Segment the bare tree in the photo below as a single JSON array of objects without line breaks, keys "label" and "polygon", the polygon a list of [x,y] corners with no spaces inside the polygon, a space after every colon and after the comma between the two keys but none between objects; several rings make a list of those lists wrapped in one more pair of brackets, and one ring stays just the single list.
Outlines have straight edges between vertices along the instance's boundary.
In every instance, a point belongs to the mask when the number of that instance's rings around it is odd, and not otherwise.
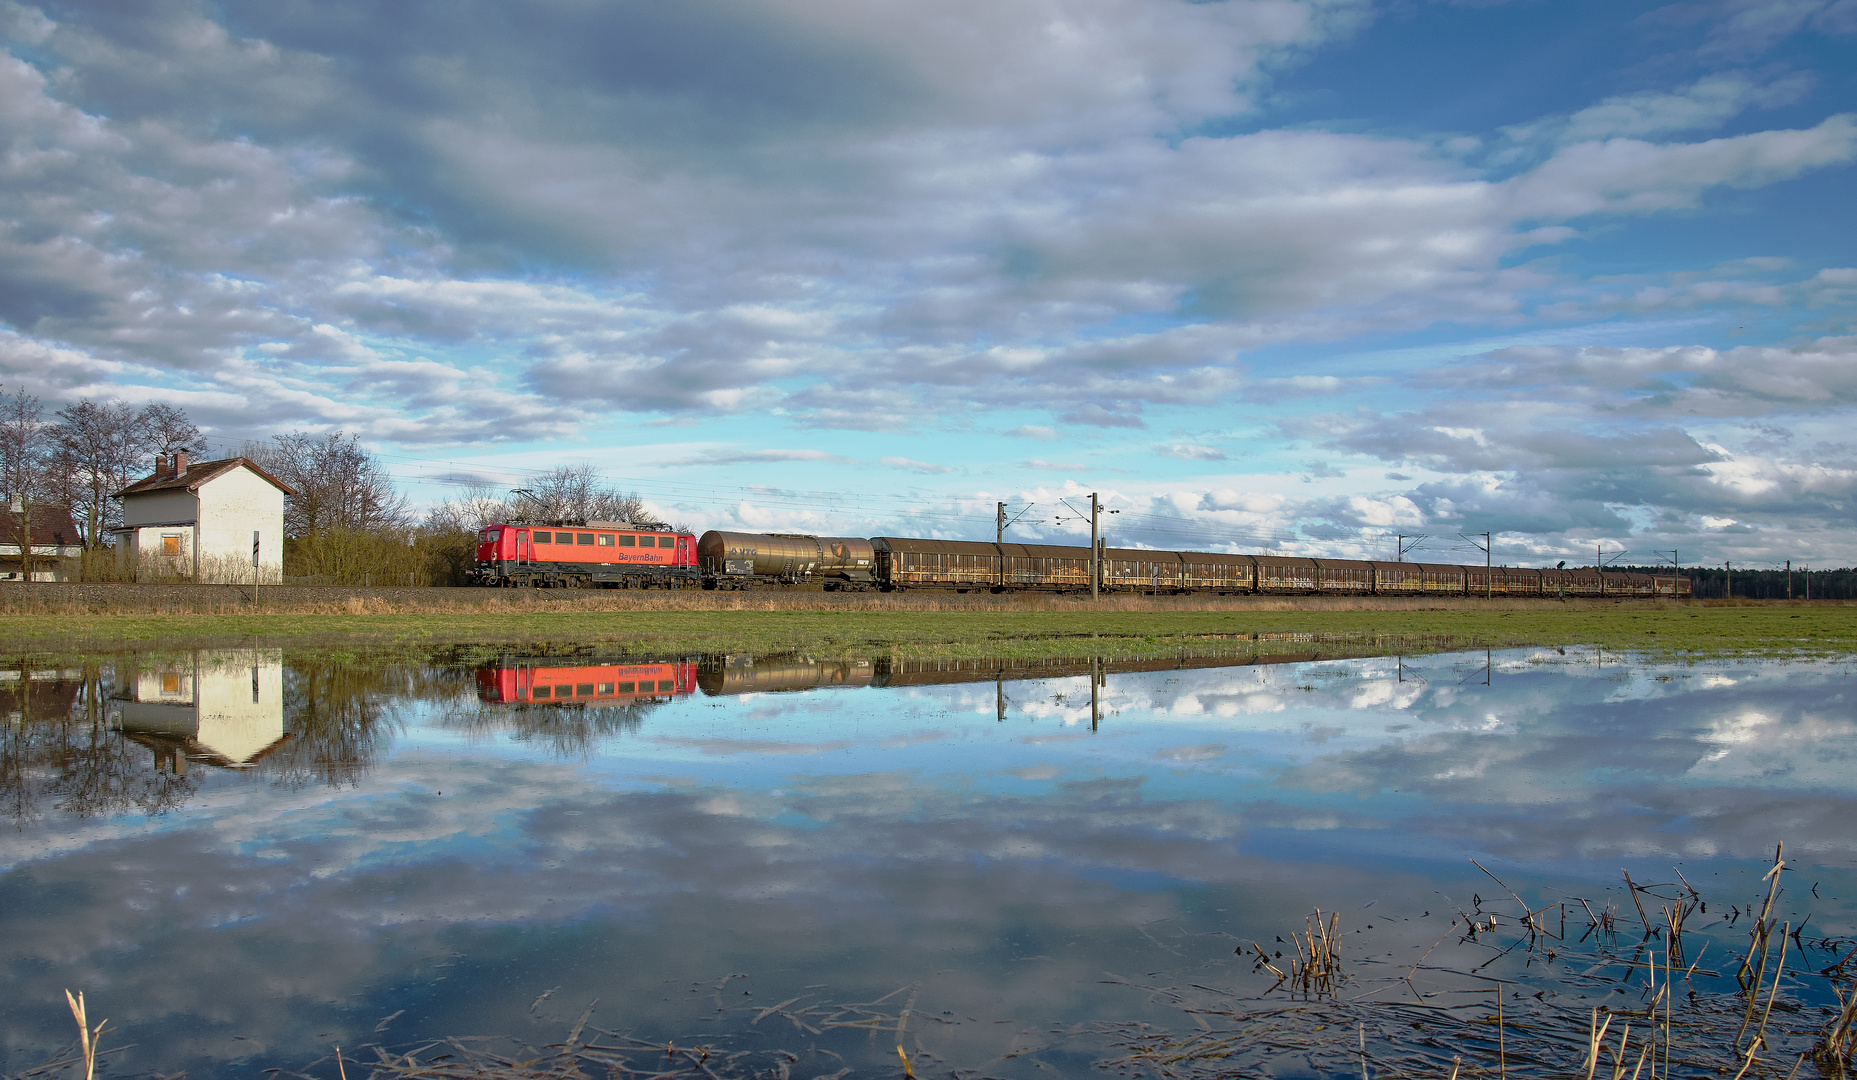
[{"label": "bare tree", "polygon": [[20,549],[23,580],[32,581],[34,558],[31,540],[31,527],[35,506],[54,490],[53,447],[40,399],[21,388],[0,397],[0,486],[4,486],[8,511],[18,508],[10,517],[14,541]]},{"label": "bare tree", "polygon": [[385,468],[359,441],[358,435],[336,432],[319,435],[299,431],[246,446],[243,454],[297,492],[285,505],[285,535],[295,538],[329,530],[368,533],[388,532],[406,526],[409,517],[407,501],[394,488]]},{"label": "bare tree", "polygon": [[601,520],[649,523],[652,516],[646,511],[642,501],[635,493],[623,493],[608,485],[596,467],[588,463],[558,466],[523,489],[527,493],[515,502],[514,507],[521,516],[545,520]]},{"label": "bare tree", "polygon": [[438,534],[462,532],[473,532],[487,524],[507,520],[517,515],[508,500],[502,497],[501,489],[482,481],[467,484],[461,494],[433,505],[428,512],[424,526],[428,532]]},{"label": "bare tree", "polygon": [[99,402],[84,399],[57,412],[59,423],[52,429],[58,477],[74,516],[79,519],[87,547],[103,547],[105,531],[120,514],[111,503],[110,495],[126,486],[144,455],[142,416],[121,399]]},{"label": "bare tree", "polygon": [[205,453],[205,444],[200,430],[179,407],[160,402],[147,404],[137,416],[139,435],[144,444],[142,448],[145,453],[169,455],[179,452]]}]

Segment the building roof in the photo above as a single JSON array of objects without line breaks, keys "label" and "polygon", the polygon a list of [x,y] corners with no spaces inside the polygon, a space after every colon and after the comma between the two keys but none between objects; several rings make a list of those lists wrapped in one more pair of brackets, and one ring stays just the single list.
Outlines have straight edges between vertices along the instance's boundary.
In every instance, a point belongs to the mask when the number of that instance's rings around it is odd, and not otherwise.
[{"label": "building roof", "polygon": [[[67,506],[39,505],[30,508],[30,544],[34,546],[73,546],[82,544],[81,535]],[[21,515],[13,512],[0,502],[0,544],[17,548]]]},{"label": "building roof", "polygon": [[298,493],[246,458],[236,457],[206,462],[190,463],[186,471],[173,476],[156,473],[142,479],[114,494],[118,498],[164,490],[184,490],[195,492],[206,483],[242,465],[291,497]]}]

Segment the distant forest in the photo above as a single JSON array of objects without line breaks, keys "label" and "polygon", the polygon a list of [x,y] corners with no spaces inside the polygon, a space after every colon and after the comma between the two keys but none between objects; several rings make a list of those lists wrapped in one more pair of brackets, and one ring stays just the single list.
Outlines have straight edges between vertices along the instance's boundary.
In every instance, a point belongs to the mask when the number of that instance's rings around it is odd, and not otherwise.
[{"label": "distant forest", "polygon": [[[1700,599],[1732,597],[1769,600],[1837,599],[1842,600],[1857,598],[1857,569],[1847,568],[1815,570],[1793,569],[1727,569],[1718,566],[1710,568],[1689,567],[1680,572],[1692,582],[1693,596]],[[1659,567],[1608,567],[1608,570],[1669,575],[1672,569],[1666,565]]]}]

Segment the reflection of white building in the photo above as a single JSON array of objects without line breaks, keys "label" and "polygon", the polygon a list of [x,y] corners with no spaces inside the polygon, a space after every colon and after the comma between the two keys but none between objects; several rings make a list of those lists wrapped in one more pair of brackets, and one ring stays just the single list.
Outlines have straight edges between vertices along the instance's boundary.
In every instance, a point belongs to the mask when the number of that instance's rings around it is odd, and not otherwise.
[{"label": "reflection of white building", "polygon": [[157,768],[183,772],[188,759],[222,767],[247,768],[284,741],[281,649],[247,649],[196,653],[173,661],[132,671],[118,689],[120,730],[155,750]]}]

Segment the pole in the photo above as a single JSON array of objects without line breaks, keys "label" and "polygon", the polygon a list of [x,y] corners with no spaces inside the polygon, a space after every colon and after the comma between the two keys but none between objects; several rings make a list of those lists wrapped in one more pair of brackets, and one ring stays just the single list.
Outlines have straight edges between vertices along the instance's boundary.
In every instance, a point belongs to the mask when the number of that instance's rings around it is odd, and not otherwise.
[{"label": "pole", "polygon": [[1100,566],[1099,557],[1099,519],[1101,506],[1096,492],[1091,492],[1091,541],[1090,574],[1091,595],[1093,600],[1099,599]]},{"label": "pole", "polygon": [[1790,602],[1793,598],[1792,593],[1792,576],[1790,562],[1790,558],[1786,562],[1787,584],[1787,598]]},{"label": "pole", "polygon": [[998,502],[996,505],[996,543],[1003,543],[1003,536],[1005,525],[1005,502]]},{"label": "pole", "polygon": [[1493,571],[1491,554],[1493,545],[1490,532],[1485,532],[1486,573],[1486,599],[1490,599],[1493,593],[1492,584],[1492,577]]},{"label": "pole", "polygon": [[1732,574],[1731,561],[1725,561],[1724,565],[1725,571],[1725,576],[1724,599],[1732,598]]},{"label": "pole", "polygon": [[1099,668],[1100,660],[1092,656],[1091,661],[1090,681],[1091,689],[1091,729],[1093,733],[1098,730],[1100,719],[1099,684]]}]

